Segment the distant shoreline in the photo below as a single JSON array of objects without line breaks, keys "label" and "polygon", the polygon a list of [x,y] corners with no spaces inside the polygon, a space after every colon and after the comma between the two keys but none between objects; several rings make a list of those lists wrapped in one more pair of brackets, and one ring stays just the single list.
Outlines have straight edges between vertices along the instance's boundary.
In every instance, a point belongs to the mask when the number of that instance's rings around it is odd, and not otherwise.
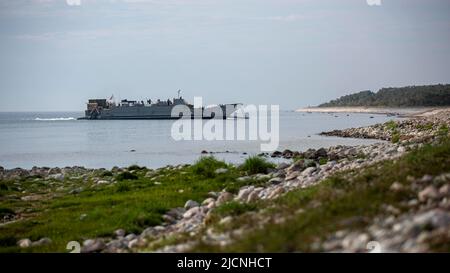
[{"label": "distant shoreline", "polygon": [[375,114],[379,114],[394,115],[404,117],[409,117],[427,115],[431,113],[445,109],[449,109],[450,107],[408,107],[402,108],[380,107],[344,107],[307,107],[296,110],[296,112],[326,113],[358,113]]}]

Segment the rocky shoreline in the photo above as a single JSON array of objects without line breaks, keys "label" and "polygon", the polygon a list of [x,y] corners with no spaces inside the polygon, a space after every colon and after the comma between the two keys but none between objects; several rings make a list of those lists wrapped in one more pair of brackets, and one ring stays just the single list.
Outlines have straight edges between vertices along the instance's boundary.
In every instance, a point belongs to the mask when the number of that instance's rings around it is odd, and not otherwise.
[{"label": "rocky shoreline", "polygon": [[[313,186],[334,173],[349,170],[362,169],[377,162],[398,158],[410,150],[415,149],[427,143],[431,143],[442,134],[448,134],[444,126],[450,126],[450,111],[445,110],[431,116],[417,118],[391,123],[361,128],[355,128],[323,134],[338,136],[371,138],[392,141],[392,136],[399,133],[391,127],[398,128],[402,136],[396,143],[388,142],[377,143],[370,145],[351,147],[339,146],[303,152],[296,152],[286,151],[273,153],[271,157],[283,157],[290,158],[299,157],[304,159],[292,164],[282,163],[273,171],[268,174],[272,184],[264,188],[243,187],[236,196],[225,192],[215,195],[217,202],[212,198],[207,200],[201,205],[182,215],[177,223],[167,228],[159,227],[159,235],[170,236],[177,233],[189,231],[191,236],[195,236],[195,232],[201,232],[201,243],[225,246],[245,235],[252,230],[237,229],[227,233],[215,233],[213,229],[208,227],[208,216],[211,209],[222,204],[226,200],[233,200],[244,203],[249,203],[261,200],[274,199],[287,192],[301,188],[307,188]],[[443,174],[438,177],[428,177],[418,178],[415,189],[418,193],[418,200],[413,198],[409,204],[412,208],[420,207],[420,203],[427,203],[426,207],[400,215],[398,209],[387,207],[396,215],[385,219],[379,219],[367,229],[372,231],[372,237],[365,233],[359,234],[343,230],[323,244],[311,246],[318,251],[335,251],[354,252],[367,251],[367,244],[370,238],[383,243],[384,251],[416,252],[428,250],[423,244],[427,236],[432,237],[448,231],[450,224],[450,203],[448,202],[450,181],[450,174]],[[187,252],[199,242],[194,240],[182,244],[166,246],[156,251],[163,252]],[[434,234],[417,232],[417,226],[430,223],[434,228]],[[441,187],[425,186],[424,180],[433,181],[440,181]],[[221,225],[234,221],[232,217],[227,217],[220,220]],[[256,213],[253,217],[263,223],[265,219]],[[305,166],[306,160],[312,160],[312,166]],[[400,190],[398,185],[392,184],[392,190]],[[320,159],[326,159],[327,163],[320,165]],[[416,230],[415,236],[411,235],[411,230]],[[393,228],[394,230],[383,230],[383,228]],[[187,230],[182,229],[186,226],[191,227]],[[280,223],[286,219],[279,218]]]},{"label": "rocky shoreline", "polygon": [[383,124],[377,124],[372,126],[356,128],[352,128],[341,130],[336,130],[328,132],[322,132],[321,135],[326,136],[330,136],[372,139],[379,139],[389,141],[409,143],[409,142],[420,143],[426,143],[433,139],[435,135],[441,133],[445,134],[450,124],[450,110],[446,109],[447,110],[437,111],[430,115],[418,115],[413,118],[401,121],[402,122],[390,122]]},{"label": "rocky shoreline", "polygon": [[[361,169],[379,162],[398,158],[426,143],[434,143],[443,135],[447,135],[450,124],[450,111],[444,110],[432,115],[370,126],[322,133],[327,136],[380,139],[380,143],[358,146],[338,146],[316,150],[275,152],[267,156],[294,159],[293,163],[282,163],[267,172],[239,177],[240,182],[260,180],[267,181],[260,186],[249,185],[241,187],[235,194],[225,191],[209,193],[209,197],[201,202],[187,201],[184,207],[174,208],[168,211],[163,217],[165,222],[161,225],[148,227],[139,234],[129,233],[123,229],[117,230],[109,237],[87,239],[83,242],[81,252],[188,252],[200,243],[212,245],[226,246],[251,232],[252,228],[244,227],[224,232],[218,232],[210,226],[216,208],[233,201],[242,204],[250,204],[263,201],[274,200],[290,191],[312,187],[335,173]],[[410,201],[410,211],[401,213],[395,208],[386,208],[393,216],[381,219],[368,220],[366,233],[357,233],[343,229],[322,243],[313,244],[312,249],[319,251],[334,251],[355,252],[366,251],[367,243],[371,240],[382,241],[388,250],[407,252],[426,251],[425,238],[436,236],[449,231],[450,223],[450,173],[434,177],[413,178],[417,197]],[[0,180],[18,180],[28,177],[52,181],[57,180],[62,181],[68,177],[87,180],[94,176],[94,184],[100,185],[116,182],[111,178],[97,177],[99,173],[110,171],[87,169],[82,167],[18,169],[6,170],[0,167]],[[17,242],[20,247],[25,248],[35,245],[52,243],[50,238],[43,238],[35,242],[25,238]],[[251,213],[251,217],[259,222],[257,226],[264,225],[264,213],[256,211]],[[426,233],[416,231],[415,226],[430,224],[430,231]],[[225,225],[234,221],[231,215],[220,219],[219,225]],[[6,223],[15,220],[13,215],[4,215],[2,222]],[[168,238],[183,238],[172,244],[165,243]],[[116,167],[111,170],[112,175],[123,171]],[[392,191],[401,190],[401,186],[393,184]],[[218,168],[215,173],[227,172],[227,169]],[[30,201],[39,197],[25,196]],[[177,169],[182,166],[168,167]],[[73,193],[81,189],[73,189]]]}]

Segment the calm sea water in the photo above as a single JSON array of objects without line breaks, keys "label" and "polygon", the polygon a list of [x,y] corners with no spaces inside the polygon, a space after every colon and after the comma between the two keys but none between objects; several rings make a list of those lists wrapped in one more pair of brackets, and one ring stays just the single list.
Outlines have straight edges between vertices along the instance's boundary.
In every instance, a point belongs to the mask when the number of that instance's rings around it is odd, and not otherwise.
[{"label": "calm sea water", "polygon": [[[171,128],[174,121],[158,120],[96,121],[79,121],[75,118],[82,116],[82,112],[53,112],[51,113],[0,113],[0,165],[6,168],[42,166],[54,167],[75,166],[84,166],[94,168],[120,166],[128,166],[132,164],[137,164],[153,168],[172,164],[191,163],[199,158],[202,150],[218,152],[215,156],[226,161],[236,163],[242,162],[248,155],[260,153],[260,142],[256,141],[174,141],[171,136]],[[357,145],[375,142],[368,140],[347,139],[317,136],[319,132],[335,129],[364,126],[386,121],[393,118],[382,115],[356,114],[339,114],[335,115],[319,113],[312,113],[280,112],[280,144],[278,150],[288,149],[301,151],[311,148],[326,147],[339,144],[348,145]],[[235,122],[233,119],[223,122]]]}]

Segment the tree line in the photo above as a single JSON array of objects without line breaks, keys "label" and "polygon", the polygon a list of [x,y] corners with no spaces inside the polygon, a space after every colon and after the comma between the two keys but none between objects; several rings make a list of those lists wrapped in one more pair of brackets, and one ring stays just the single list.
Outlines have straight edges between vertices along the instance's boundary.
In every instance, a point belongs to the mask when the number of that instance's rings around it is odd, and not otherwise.
[{"label": "tree line", "polygon": [[376,93],[369,90],[363,91],[349,95],[344,96],[326,103],[319,105],[319,107],[353,106],[372,106],[395,107],[408,107],[431,106],[450,106],[450,84],[439,84],[437,85],[413,86],[409,86],[397,88],[382,88]]}]

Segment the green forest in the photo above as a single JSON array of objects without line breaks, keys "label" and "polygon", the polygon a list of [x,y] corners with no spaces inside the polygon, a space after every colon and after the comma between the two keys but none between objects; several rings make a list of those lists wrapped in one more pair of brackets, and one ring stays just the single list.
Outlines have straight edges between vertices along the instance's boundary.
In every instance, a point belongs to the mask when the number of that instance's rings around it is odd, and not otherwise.
[{"label": "green forest", "polygon": [[450,106],[450,84],[439,84],[437,85],[415,86],[411,86],[396,88],[382,88],[376,93],[369,90],[359,92],[354,94],[343,96],[335,100],[319,105],[319,107],[353,106],[369,106],[392,107],[408,107],[431,106]]}]

